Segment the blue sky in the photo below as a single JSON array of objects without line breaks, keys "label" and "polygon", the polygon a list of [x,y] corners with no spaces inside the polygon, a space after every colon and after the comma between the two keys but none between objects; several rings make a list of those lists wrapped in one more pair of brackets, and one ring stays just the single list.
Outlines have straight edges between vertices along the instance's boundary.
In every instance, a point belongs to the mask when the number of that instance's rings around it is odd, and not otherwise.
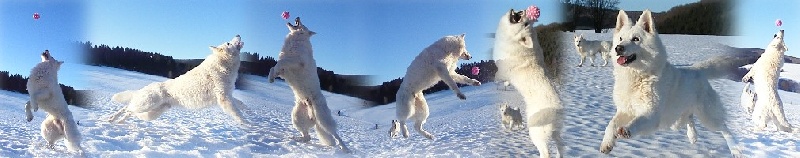
[{"label": "blue sky", "polygon": [[[39,60],[38,53],[49,48],[55,57],[68,63],[62,70],[62,82],[71,85],[82,85],[73,72],[79,72],[69,64],[79,63],[81,57],[76,49],[70,48],[72,42],[89,40],[96,44],[127,47],[156,52],[182,59],[197,59],[206,57],[210,52],[207,46],[219,44],[228,40],[234,35],[241,34],[246,46],[242,50],[276,57],[287,33],[285,23],[299,16],[310,29],[317,32],[312,41],[318,66],[343,74],[375,75],[372,84],[402,77],[413,58],[423,49],[443,36],[466,33],[467,47],[474,57],[470,62],[488,59],[493,39],[485,36],[495,31],[498,18],[511,8],[523,9],[532,4],[538,5],[543,12],[539,24],[546,24],[560,21],[558,1],[483,1],[479,2],[450,0],[436,1],[413,0],[409,1],[370,0],[334,1],[330,0],[268,1],[253,0],[233,1],[215,1],[205,0],[188,2],[180,1],[141,0],[109,1],[53,1],[5,0],[0,2],[0,49],[0,70],[25,75]],[[763,48],[777,29],[774,25],[774,19],[782,18],[785,24],[782,28],[787,30],[787,43],[792,51],[792,30],[796,30],[798,18],[793,6],[799,6],[793,1],[739,1],[739,6],[748,6],[747,11],[739,11],[739,23],[743,37],[735,46]],[[627,10],[639,10],[650,9],[656,12],[665,11],[674,6],[697,1],[695,0],[661,1],[649,1],[621,0],[619,8]],[[279,17],[282,11],[289,11],[292,15],[288,21]],[[41,20],[33,20],[31,16],[36,11],[42,15]]]},{"label": "blue sky", "polygon": [[[0,36],[0,71],[7,71],[25,76],[29,75],[31,68],[41,61],[40,55],[45,49],[49,49],[52,55],[57,59],[65,62],[59,73],[61,83],[78,87],[83,83],[78,76],[76,64],[80,63],[82,57],[74,42],[85,40],[86,6],[84,2],[72,1],[11,0],[2,0],[0,4]],[[34,20],[32,16],[37,12],[41,15],[39,20]]]},{"label": "blue sky", "polygon": [[798,10],[800,6],[800,2],[792,0],[768,0],[752,1],[740,0],[738,6],[737,12],[738,22],[738,33],[742,36],[738,38],[735,47],[758,48],[765,48],[769,43],[774,35],[779,29],[775,24],[776,19],[782,19],[783,25],[779,28],[785,30],[784,40],[789,50],[785,54],[793,56],[800,57],[800,36],[800,18]]}]

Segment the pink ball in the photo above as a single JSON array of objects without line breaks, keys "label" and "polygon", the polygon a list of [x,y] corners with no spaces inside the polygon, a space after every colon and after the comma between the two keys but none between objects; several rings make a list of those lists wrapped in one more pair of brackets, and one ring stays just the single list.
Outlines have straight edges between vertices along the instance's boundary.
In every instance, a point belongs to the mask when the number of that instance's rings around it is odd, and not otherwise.
[{"label": "pink ball", "polygon": [[472,74],[473,75],[477,75],[475,76],[479,75],[480,69],[479,67],[475,66],[474,67],[473,66],[471,70]]},{"label": "pink ball", "polygon": [[538,19],[540,16],[540,10],[537,6],[533,5],[531,6],[529,6],[526,11],[526,17],[531,20],[538,20]]},{"label": "pink ball", "polygon": [[290,15],[288,11],[284,11],[283,13],[282,11],[281,17],[285,20],[287,20],[290,16]]},{"label": "pink ball", "polygon": [[781,27],[782,26],[782,22],[781,19],[777,19],[775,23],[777,27]]},{"label": "pink ball", "polygon": [[39,13],[34,13],[33,16],[34,20],[38,20],[40,17]]}]

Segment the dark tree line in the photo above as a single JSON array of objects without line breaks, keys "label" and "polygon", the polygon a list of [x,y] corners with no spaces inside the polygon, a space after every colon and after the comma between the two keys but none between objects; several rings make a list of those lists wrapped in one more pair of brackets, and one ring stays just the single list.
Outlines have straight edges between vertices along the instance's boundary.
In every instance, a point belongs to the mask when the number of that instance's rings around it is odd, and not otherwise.
[{"label": "dark tree line", "polygon": [[[18,74],[11,74],[6,71],[0,71],[0,89],[8,91],[20,93],[24,94],[28,94],[27,87],[26,88],[28,78],[22,76]],[[59,84],[64,95],[64,99],[66,100],[69,105],[80,105],[79,100],[80,102],[79,96],[76,90],[72,87],[61,84]]]},{"label": "dark tree line", "polygon": [[116,46],[113,48],[107,45],[93,45],[90,41],[83,44],[84,51],[87,52],[85,61],[88,65],[99,66],[104,66],[139,72],[147,74],[161,76],[169,78],[174,78],[189,71],[194,67],[184,63],[179,63],[172,57],[153,52],[147,52],[132,48]]}]

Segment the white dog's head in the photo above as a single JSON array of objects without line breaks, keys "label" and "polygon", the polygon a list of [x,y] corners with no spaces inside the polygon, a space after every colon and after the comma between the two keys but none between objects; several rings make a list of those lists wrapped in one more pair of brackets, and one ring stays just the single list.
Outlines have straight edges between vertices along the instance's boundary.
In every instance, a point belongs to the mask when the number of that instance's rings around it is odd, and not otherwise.
[{"label": "white dog's head", "polygon": [[214,54],[216,54],[226,56],[239,56],[240,51],[243,47],[243,43],[241,39],[240,35],[236,35],[231,41],[224,43],[223,43],[218,46],[210,46],[210,48]]},{"label": "white dog's head", "polygon": [[514,9],[510,9],[510,11],[503,16],[498,24],[498,28],[495,35],[495,40],[512,40],[517,43],[521,45],[525,48],[534,48],[534,41],[532,40],[537,40],[535,36],[535,31],[532,26],[534,22],[524,17],[525,13],[524,10],[515,12]]},{"label": "white dog's head", "polygon": [[584,41],[583,34],[577,34],[574,38],[574,43],[576,47],[580,47],[581,43],[582,42]]},{"label": "white dog's head", "polygon": [[617,63],[615,67],[628,67],[637,70],[647,72],[652,72],[659,69],[666,64],[666,53],[664,47],[657,34],[653,18],[649,10],[645,10],[638,20],[634,25],[623,10],[620,10],[617,19],[613,41],[614,47],[617,57]]},{"label": "white dog's head", "polygon": [[469,60],[472,58],[470,54],[466,49],[465,38],[465,34],[459,34],[461,35],[456,35],[446,36],[440,39],[430,46],[433,47],[437,46],[444,50],[444,52],[448,54],[447,56],[450,56],[455,57],[459,59],[465,60]]},{"label": "white dog's head", "polygon": [[50,53],[49,50],[45,50],[41,55],[42,63],[47,62],[53,62],[57,63],[56,65],[60,67],[61,64],[63,64],[63,61],[59,61],[55,59],[54,58]]},{"label": "white dog's head", "polygon": [[774,35],[772,40],[769,45],[770,48],[773,48],[780,52],[783,52],[788,51],[788,47],[785,45],[784,40],[784,30],[781,30]]},{"label": "white dog's head", "polygon": [[287,39],[304,40],[309,40],[311,36],[316,34],[315,32],[310,30],[304,25],[302,23],[300,20],[300,16],[295,19],[295,25],[291,25],[293,24],[287,22],[287,26],[290,31],[291,32],[287,35]]}]

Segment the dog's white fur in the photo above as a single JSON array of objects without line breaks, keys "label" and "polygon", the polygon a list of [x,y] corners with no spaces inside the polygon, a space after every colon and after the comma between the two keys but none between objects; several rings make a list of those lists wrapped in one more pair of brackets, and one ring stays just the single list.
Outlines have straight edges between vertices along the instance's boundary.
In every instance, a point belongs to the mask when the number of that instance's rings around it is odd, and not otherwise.
[{"label": "dog's white fur", "polygon": [[270,82],[274,82],[274,78],[279,77],[283,78],[290,86],[295,96],[295,104],[292,114],[292,119],[293,125],[297,130],[301,132],[301,137],[294,138],[298,141],[303,142],[310,142],[310,137],[309,132],[312,127],[316,127],[316,131],[321,143],[330,146],[336,146],[338,141],[338,145],[344,152],[350,152],[345,143],[339,135],[336,123],[332,116],[327,104],[326,100],[321,91],[319,79],[317,73],[317,68],[316,63],[313,57],[313,50],[310,40],[311,36],[316,34],[300,22],[300,17],[295,19],[296,27],[287,22],[287,26],[290,31],[285,40],[285,42],[280,53],[278,62],[270,71],[268,78]]},{"label": "dog's white fur", "polygon": [[388,133],[389,133],[390,137],[394,137],[398,136],[400,129],[400,125],[398,121],[396,120],[392,120],[391,125],[391,126]]},{"label": "dog's white fur", "polygon": [[746,109],[748,113],[752,114],[753,110],[754,110],[756,97],[755,93],[751,90],[751,83],[747,82],[745,82],[746,84],[742,91],[742,94],[740,98],[740,102],[741,106]]},{"label": "dog's white fur", "polygon": [[591,62],[591,66],[595,66],[594,58],[599,55],[600,58],[603,59],[604,64],[601,66],[607,66],[608,62],[608,58],[611,58],[611,53],[612,41],[598,41],[588,40],[583,37],[583,33],[574,37],[574,44],[576,47],[577,52],[580,56],[580,62],[578,68],[582,66],[586,57],[588,56]]},{"label": "dog's white fur", "polygon": [[74,120],[71,112],[65,99],[58,81],[58,72],[63,61],[58,61],[51,56],[47,50],[41,54],[42,62],[38,63],[31,71],[27,84],[27,88],[31,100],[27,102],[25,108],[27,117],[26,120],[30,122],[33,118],[32,111],[38,111],[39,108],[43,109],[48,115],[41,125],[41,135],[47,142],[48,146],[52,148],[56,141],[66,138],[66,145],[69,150],[83,154],[83,151],[80,145],[81,139],[81,135],[77,128],[77,124]]},{"label": "dog's white fur", "polygon": [[524,11],[516,12],[512,9],[501,18],[497,28],[493,53],[498,67],[498,72],[497,77],[507,79],[522,96],[526,105],[526,112],[527,124],[530,138],[539,151],[541,157],[550,157],[549,145],[551,141],[555,142],[559,156],[563,156],[564,152],[564,146],[561,138],[561,134],[563,126],[564,110],[554,85],[545,72],[544,61],[544,53],[538,41],[536,32],[532,26],[534,21],[530,21],[522,16]]},{"label": "dog's white fur", "polygon": [[423,50],[412,62],[408,68],[402,82],[396,95],[396,108],[397,119],[403,136],[407,138],[409,134],[406,123],[409,119],[415,122],[415,128],[420,134],[429,139],[434,139],[434,136],[422,128],[429,115],[428,105],[423,95],[422,91],[434,85],[442,80],[460,99],[465,100],[466,96],[462,93],[456,83],[467,84],[477,86],[481,84],[479,81],[467,77],[463,75],[457,74],[454,70],[459,59],[468,60],[472,58],[466,49],[464,34],[455,36],[446,36],[438,40]]},{"label": "dog's white fur", "polygon": [[667,61],[667,52],[656,31],[654,21],[649,10],[644,11],[637,23],[633,24],[624,11],[621,10],[617,18],[614,36],[614,43],[617,56],[617,64],[614,64],[614,71],[615,83],[613,93],[613,100],[617,110],[605,130],[605,134],[600,149],[601,153],[608,153],[612,150],[617,139],[651,134],[660,129],[671,127],[687,127],[687,135],[691,143],[695,142],[696,134],[692,117],[697,117],[702,124],[712,131],[721,131],[735,157],[740,155],[725,123],[726,112],[716,91],[710,86],[708,79],[721,77],[722,66],[726,63],[706,63],[687,68],[676,68]]},{"label": "dog's white fur", "polygon": [[219,105],[223,111],[233,117],[233,119],[243,124],[249,124],[243,117],[239,109],[243,107],[243,103],[239,100],[233,97],[234,87],[234,83],[238,76],[238,70],[240,66],[239,54],[243,44],[239,35],[236,35],[232,40],[215,47],[210,45],[211,53],[201,64],[184,74],[174,79],[170,79],[163,82],[154,82],[138,90],[131,90],[118,93],[111,97],[113,101],[128,105],[113,114],[109,121],[117,123],[122,122],[133,114],[140,119],[148,121],[156,119],[160,116],[167,110],[173,107],[181,107],[191,109],[207,108],[215,105]]},{"label": "dog's white fur", "polygon": [[523,119],[520,108],[513,107],[515,108],[509,107],[507,103],[503,103],[499,109],[501,117],[501,125],[508,130],[512,130],[523,129],[524,127],[523,123]]},{"label": "dog's white fur", "polygon": [[786,119],[782,102],[778,93],[778,81],[781,68],[784,62],[783,57],[785,51],[788,51],[788,47],[784,44],[784,31],[780,29],[775,35],[767,47],[765,51],[752,67],[748,73],[741,79],[744,81],[753,80],[755,92],[758,98],[756,101],[753,111],[752,119],[756,125],[756,130],[761,130],[767,126],[768,122],[773,121],[780,131],[788,132],[792,132],[792,126]]}]

